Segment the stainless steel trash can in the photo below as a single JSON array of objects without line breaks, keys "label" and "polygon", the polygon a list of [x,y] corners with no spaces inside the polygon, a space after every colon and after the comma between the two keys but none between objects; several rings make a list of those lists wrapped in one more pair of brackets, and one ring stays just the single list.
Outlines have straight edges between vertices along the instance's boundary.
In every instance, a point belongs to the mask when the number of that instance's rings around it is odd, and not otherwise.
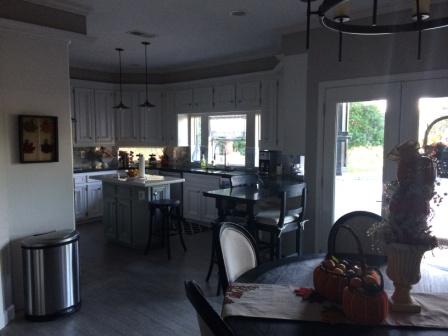
[{"label": "stainless steel trash can", "polygon": [[81,305],[79,275],[79,233],[75,230],[61,230],[29,237],[22,241],[22,249],[25,297],[25,317],[31,320],[43,321],[53,319],[66,314],[72,313],[78,310]]}]

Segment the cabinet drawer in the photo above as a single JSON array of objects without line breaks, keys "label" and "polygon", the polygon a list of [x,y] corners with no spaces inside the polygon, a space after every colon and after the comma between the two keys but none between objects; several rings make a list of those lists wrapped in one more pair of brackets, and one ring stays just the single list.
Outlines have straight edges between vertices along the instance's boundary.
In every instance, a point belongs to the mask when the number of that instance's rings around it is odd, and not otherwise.
[{"label": "cabinet drawer", "polygon": [[87,176],[85,175],[74,175],[73,179],[74,185],[78,185],[85,184],[87,180]]}]

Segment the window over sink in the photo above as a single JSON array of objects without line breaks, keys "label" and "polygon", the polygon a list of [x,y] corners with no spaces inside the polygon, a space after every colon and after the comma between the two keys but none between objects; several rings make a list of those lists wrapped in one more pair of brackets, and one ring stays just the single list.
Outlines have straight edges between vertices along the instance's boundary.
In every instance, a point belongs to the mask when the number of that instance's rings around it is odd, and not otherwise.
[{"label": "window over sink", "polygon": [[[209,166],[224,167],[254,167],[258,166],[259,141],[261,137],[260,130],[261,117],[259,111],[253,112],[189,114],[189,144],[191,152],[191,162],[199,163],[203,155]],[[177,127],[182,127],[179,123]]]}]

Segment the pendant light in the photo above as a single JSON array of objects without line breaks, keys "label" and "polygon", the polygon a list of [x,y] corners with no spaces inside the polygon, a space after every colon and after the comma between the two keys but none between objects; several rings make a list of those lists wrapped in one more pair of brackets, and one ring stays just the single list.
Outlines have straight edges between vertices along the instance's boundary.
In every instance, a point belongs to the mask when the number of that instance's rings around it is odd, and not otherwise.
[{"label": "pendant light", "polygon": [[119,84],[120,100],[119,104],[113,107],[115,109],[121,109],[119,110],[125,109],[129,109],[129,107],[123,104],[122,93],[122,65],[121,54],[124,50],[121,48],[117,48],[115,49],[118,53],[119,65]]},{"label": "pendant light", "polygon": [[148,109],[148,112],[151,108],[156,107],[156,106],[149,101],[149,81],[148,64],[147,49],[150,44],[150,43],[145,41],[141,43],[144,45],[145,51],[145,75],[146,95],[146,99],[144,103],[140,105],[140,107],[144,107]]}]

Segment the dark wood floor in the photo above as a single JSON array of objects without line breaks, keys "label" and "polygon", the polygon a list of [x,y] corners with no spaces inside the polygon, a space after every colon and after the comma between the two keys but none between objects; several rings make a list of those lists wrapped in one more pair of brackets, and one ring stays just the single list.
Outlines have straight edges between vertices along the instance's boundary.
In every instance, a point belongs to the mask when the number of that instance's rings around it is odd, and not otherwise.
[{"label": "dark wood floor", "polygon": [[186,237],[188,251],[184,254],[177,237],[172,237],[172,259],[168,262],[165,251],[155,246],[147,257],[140,252],[117,246],[105,244],[102,223],[82,224],[79,228],[81,235],[81,264],[82,306],[80,311],[69,317],[54,321],[41,323],[29,322],[19,316],[8,326],[0,332],[0,336],[17,336],[26,335],[41,336],[45,335],[64,336],[99,335],[103,336],[128,335],[199,335],[195,313],[184,295],[183,280],[188,279],[198,280],[210,302],[219,311],[222,298],[214,296],[216,289],[216,274],[211,280],[209,285],[204,282],[209,259],[210,239],[210,231]]}]

